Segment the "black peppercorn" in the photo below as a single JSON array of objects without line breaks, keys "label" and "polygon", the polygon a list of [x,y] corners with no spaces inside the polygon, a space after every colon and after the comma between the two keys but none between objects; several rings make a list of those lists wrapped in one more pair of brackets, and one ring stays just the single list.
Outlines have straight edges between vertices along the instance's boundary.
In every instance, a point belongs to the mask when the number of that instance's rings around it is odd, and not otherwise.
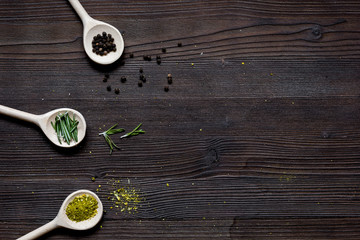
[{"label": "black peppercorn", "polygon": [[143,80],[145,77],[142,73],[139,77],[140,80]]},{"label": "black peppercorn", "polygon": [[141,73],[143,73],[143,68],[140,68],[139,71]]},{"label": "black peppercorn", "polygon": [[168,84],[170,84],[171,86],[172,82],[172,78],[168,78]]},{"label": "black peppercorn", "polygon": [[177,45],[178,47],[182,47],[182,43],[180,41]]},{"label": "black peppercorn", "polygon": [[156,61],[159,66],[161,63],[161,57],[160,56],[156,56]]},{"label": "black peppercorn", "polygon": [[165,53],[166,53],[167,49],[166,51],[166,48],[162,48],[162,52]]},{"label": "black peppercorn", "polygon": [[169,90],[169,86],[165,86],[164,89],[165,92],[168,92]]},{"label": "black peppercorn", "polygon": [[110,76],[107,72],[104,76],[107,78],[111,77]]},{"label": "black peppercorn", "polygon": [[111,86],[109,84],[107,87],[107,91],[111,91]]},{"label": "black peppercorn", "polygon": [[103,80],[103,82],[107,82],[108,78],[104,77]]},{"label": "black peppercorn", "polygon": [[115,88],[114,92],[117,94],[119,94],[120,91],[119,88]]},{"label": "black peppercorn", "polygon": [[121,80],[122,83],[125,83],[127,79],[126,78],[125,76],[122,76],[120,80]]},{"label": "black peppercorn", "polygon": [[141,87],[143,86],[143,82],[142,81],[138,81],[138,86]]},{"label": "black peppercorn", "polygon": [[134,58],[134,54],[132,53],[130,53],[129,57],[132,58]]}]

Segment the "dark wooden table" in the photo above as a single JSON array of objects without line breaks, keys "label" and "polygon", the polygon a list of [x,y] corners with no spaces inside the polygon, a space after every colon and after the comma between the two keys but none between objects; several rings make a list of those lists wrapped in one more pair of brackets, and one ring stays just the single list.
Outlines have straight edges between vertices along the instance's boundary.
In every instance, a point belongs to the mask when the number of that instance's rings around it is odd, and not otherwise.
[{"label": "dark wooden table", "polygon": [[[160,0],[137,1],[83,0],[82,4],[92,17],[113,24],[122,32],[125,42],[125,51],[121,60],[110,66],[104,67],[92,63],[83,50],[81,21],[66,0],[0,0],[0,104],[39,115],[56,108],[71,107],[83,113],[88,125],[86,139],[76,148],[67,151],[53,146],[35,125],[0,115],[0,239],[15,239],[53,219],[66,196],[77,189],[88,189],[97,193],[103,202],[106,212],[101,223],[91,230],[80,233],[59,228],[40,239],[207,239],[360,239],[360,2],[355,0],[333,1],[310,0],[302,1],[202,1],[198,0],[170,1]],[[146,134],[120,140],[119,135],[113,136],[113,140],[121,149],[110,154],[104,139],[98,134],[116,123],[130,132],[141,121]],[[115,206],[110,194],[114,190],[122,188],[134,191],[139,195],[138,211],[131,211]],[[140,67],[148,80],[138,88]],[[172,74],[173,82],[165,93],[168,72]],[[102,79],[107,72],[111,76],[105,84]],[[161,65],[156,64],[156,56],[161,56]],[[143,55],[152,57],[152,61],[144,61]],[[120,77],[125,76],[128,80],[121,84]],[[115,88],[121,89],[119,94],[114,93]],[[113,88],[111,92],[107,91],[108,84]]]}]

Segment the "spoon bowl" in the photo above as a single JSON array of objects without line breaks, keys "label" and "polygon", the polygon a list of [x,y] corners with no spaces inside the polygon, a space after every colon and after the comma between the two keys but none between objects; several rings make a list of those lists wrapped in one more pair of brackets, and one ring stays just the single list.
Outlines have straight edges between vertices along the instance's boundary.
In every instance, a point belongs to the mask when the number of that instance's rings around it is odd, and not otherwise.
[{"label": "spoon bowl", "polygon": [[[74,230],[87,230],[94,227],[98,224],[102,217],[103,213],[103,206],[101,201],[98,196],[94,193],[88,190],[78,190],[69,195],[64,201],[56,217],[50,222],[17,239],[20,240],[30,240],[35,239],[52,230],[57,228],[62,227]],[[97,213],[94,217],[90,218],[90,219],[79,222],[75,222],[69,219],[66,214],[66,209],[69,203],[76,197],[85,194],[89,195],[95,198],[98,204]]]},{"label": "spoon bowl", "polygon": [[[81,4],[78,0],[68,0],[81,19],[83,24],[83,43],[85,51],[89,58],[95,62],[99,64],[105,65],[113,63],[118,60],[121,56],[124,50],[124,41],[121,34],[118,29],[113,26],[109,24],[92,18],[88,14]],[[109,52],[107,55],[101,56],[93,52],[92,42],[94,37],[98,34],[102,34],[104,32],[108,33],[106,34],[111,34],[114,39],[114,44],[116,44],[116,52]]]},{"label": "spoon bowl", "polygon": [[[22,120],[30,122],[35,124],[39,126],[50,141],[57,146],[67,148],[73,147],[77,145],[85,138],[86,128],[86,123],[85,119],[81,113],[73,109],[69,108],[64,108],[56,109],[44,114],[40,115],[36,115],[15,109],[0,105],[0,114],[2,114]],[[71,140],[69,145],[65,142],[59,143],[56,132],[52,127],[51,122],[55,122],[55,116],[60,113],[64,113],[67,112],[71,118],[75,115],[75,119],[79,121],[78,128],[78,141]]]}]

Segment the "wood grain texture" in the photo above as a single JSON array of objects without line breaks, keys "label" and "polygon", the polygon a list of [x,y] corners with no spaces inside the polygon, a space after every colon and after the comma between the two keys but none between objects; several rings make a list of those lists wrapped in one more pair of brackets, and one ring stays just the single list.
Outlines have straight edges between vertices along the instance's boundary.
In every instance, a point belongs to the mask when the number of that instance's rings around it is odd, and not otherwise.
[{"label": "wood grain texture", "polygon": [[[88,126],[86,138],[76,149],[63,150],[51,145],[36,126],[0,115],[0,239],[15,239],[55,218],[63,199],[71,192],[80,189],[88,189],[97,192],[107,210],[102,222],[92,230],[81,232],[58,229],[39,239],[233,239],[308,239],[325,240],[360,239],[360,48],[360,3],[356,1],[278,1],[274,0],[238,1],[171,1],[167,0],[135,1],[82,0],[83,5],[90,15],[118,27],[125,38],[125,51],[122,58],[112,66],[98,66],[88,59],[82,47],[82,24],[67,1],[1,0],[0,8],[0,104],[37,114],[61,107],[75,108],[84,115]],[[120,187],[136,189],[142,198],[137,212],[120,212],[108,198],[115,182]],[[113,138],[120,148],[111,155],[105,141],[98,134],[116,123],[130,131],[141,121],[146,134],[128,139]],[[148,79],[142,88],[137,86],[140,67]],[[169,72],[174,77],[168,93],[164,92]],[[143,61],[143,55],[152,55],[152,61]],[[111,76],[105,84],[102,80],[106,72]],[[162,58],[161,66],[155,63],[156,55]],[[119,81],[122,75],[127,78],[126,84]],[[120,88],[120,94],[114,94],[114,88]],[[109,84],[112,88],[111,93],[105,89]]]}]

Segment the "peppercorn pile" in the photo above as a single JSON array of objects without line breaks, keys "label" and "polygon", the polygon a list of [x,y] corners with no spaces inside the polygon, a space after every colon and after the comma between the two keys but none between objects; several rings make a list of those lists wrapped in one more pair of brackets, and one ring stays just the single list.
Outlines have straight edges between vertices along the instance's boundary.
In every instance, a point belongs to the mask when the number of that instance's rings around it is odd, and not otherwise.
[{"label": "peppercorn pile", "polygon": [[105,56],[111,52],[116,52],[116,44],[114,44],[114,39],[111,34],[107,34],[106,32],[103,32],[102,35],[99,34],[93,37],[92,45],[93,49],[92,51],[98,55],[103,56]]}]

